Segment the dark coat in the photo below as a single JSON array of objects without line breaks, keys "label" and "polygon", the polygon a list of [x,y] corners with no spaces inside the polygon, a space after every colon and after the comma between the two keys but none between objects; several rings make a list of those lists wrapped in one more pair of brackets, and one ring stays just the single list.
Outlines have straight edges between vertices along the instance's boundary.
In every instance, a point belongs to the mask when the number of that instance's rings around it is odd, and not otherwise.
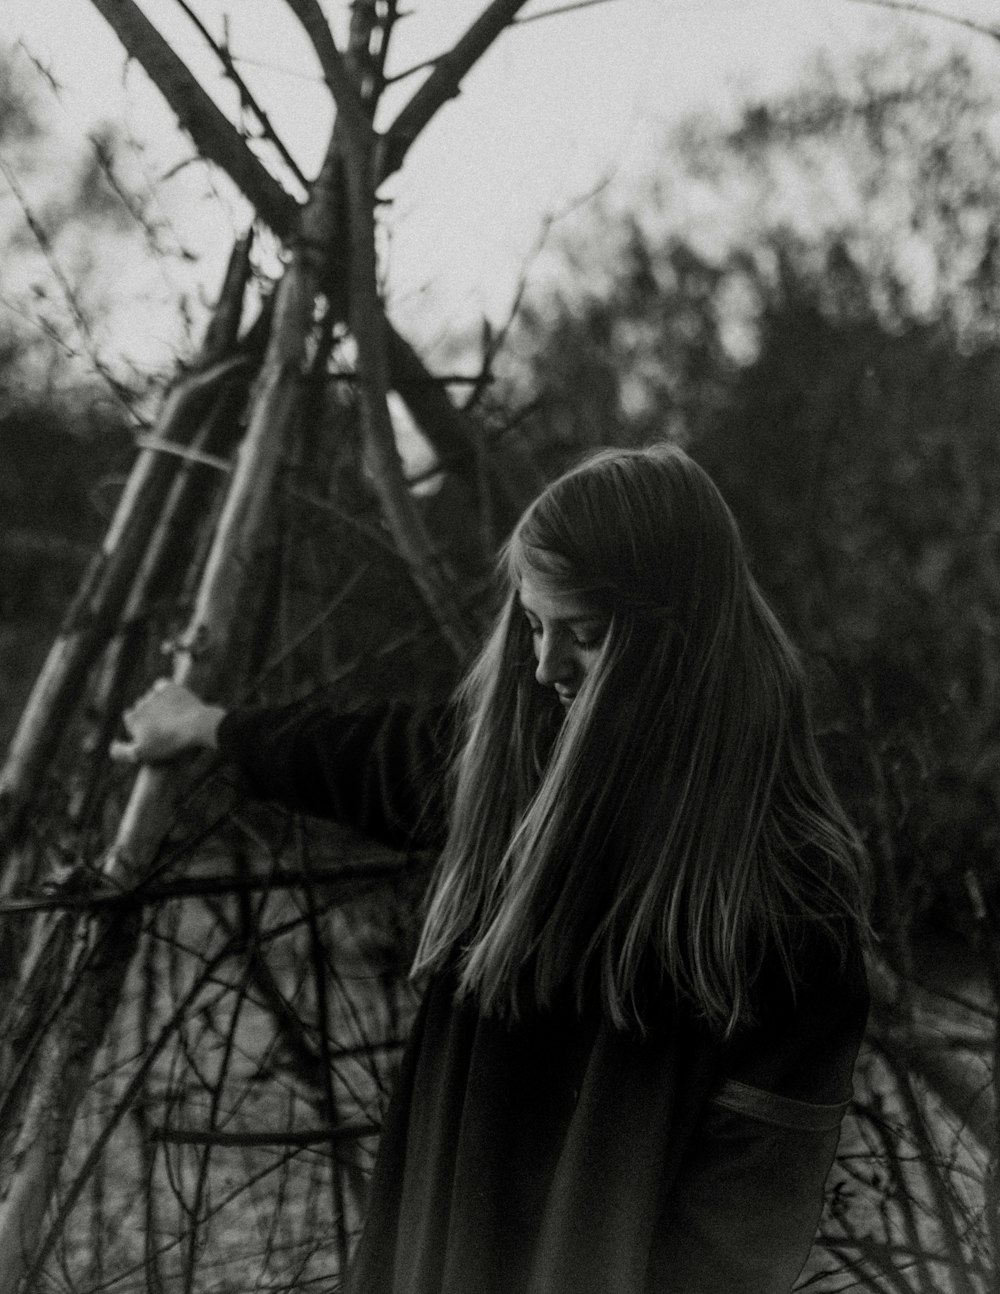
[{"label": "dark coat", "polygon": [[[760,1023],[724,1042],[684,1003],[665,993],[658,1016],[645,1039],[614,1029],[597,1012],[581,1017],[568,1003],[511,1023],[481,1015],[471,1000],[456,1001],[450,975],[432,977],[411,1037],[382,1135],[367,1222],[345,1288],[357,1294],[787,1294],[806,1259],[816,1228],[869,1005],[863,967],[854,936],[847,934],[846,968],[835,950],[815,939],[804,953],[795,994],[777,968],[767,965],[756,988]],[[444,720],[392,706],[361,715],[340,716],[320,707],[235,711],[221,724],[220,749],[245,767],[261,793],[304,811],[337,818],[397,847],[440,844],[446,821],[441,787]]]}]

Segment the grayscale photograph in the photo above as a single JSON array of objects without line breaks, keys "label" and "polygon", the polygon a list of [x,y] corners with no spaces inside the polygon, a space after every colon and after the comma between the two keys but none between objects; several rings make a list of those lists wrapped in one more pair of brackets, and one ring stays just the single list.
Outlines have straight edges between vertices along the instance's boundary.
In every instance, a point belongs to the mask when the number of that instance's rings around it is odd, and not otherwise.
[{"label": "grayscale photograph", "polygon": [[0,0],[0,1294],[1000,1294],[1000,0]]}]

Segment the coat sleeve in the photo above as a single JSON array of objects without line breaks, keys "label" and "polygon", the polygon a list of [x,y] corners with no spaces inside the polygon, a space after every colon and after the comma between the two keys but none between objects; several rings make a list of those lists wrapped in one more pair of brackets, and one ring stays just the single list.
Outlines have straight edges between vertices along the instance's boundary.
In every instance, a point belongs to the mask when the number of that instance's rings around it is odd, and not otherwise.
[{"label": "coat sleeve", "polygon": [[446,833],[444,782],[451,722],[445,706],[418,712],[395,702],[353,714],[340,714],[324,705],[232,709],[223,720],[218,733],[219,752],[244,770],[255,794],[301,812],[332,819],[397,849],[440,847]]},{"label": "coat sleeve", "polygon": [[666,1199],[647,1286],[651,1294],[788,1294],[808,1257],[823,1207],[825,1183],[837,1149],[840,1125],[852,1095],[852,1072],[867,1019],[868,995],[862,956],[852,941],[845,968],[834,964],[832,951],[814,961],[810,977],[792,996],[777,974],[763,977],[761,1023],[725,1049],[720,1080],[713,1090]]}]

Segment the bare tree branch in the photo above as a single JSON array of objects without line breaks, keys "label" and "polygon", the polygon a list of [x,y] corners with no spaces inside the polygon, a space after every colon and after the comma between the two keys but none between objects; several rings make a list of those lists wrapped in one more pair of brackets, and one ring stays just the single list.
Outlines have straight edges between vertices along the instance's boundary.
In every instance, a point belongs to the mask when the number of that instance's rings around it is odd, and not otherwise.
[{"label": "bare tree branch", "polygon": [[451,49],[436,60],[432,73],[399,113],[382,138],[376,165],[377,179],[380,183],[401,166],[408,150],[421,131],[444,104],[459,94],[462,79],[525,4],[527,0],[493,0]]},{"label": "bare tree branch", "polygon": [[860,4],[920,16],[933,17],[959,26],[996,40],[1000,40],[1000,28],[966,17],[948,12],[910,0],[848,0],[849,3]]},{"label": "bare tree branch", "polygon": [[202,345],[202,363],[207,364],[218,362],[232,353],[238,343],[239,331],[251,270],[252,230],[236,241],[230,255],[216,307],[209,322]]},{"label": "bare tree branch", "polygon": [[298,204],[255,156],[243,138],[193,76],[185,64],[132,0],[92,0],[94,5],[113,29],[129,55],[143,67],[175,113],[181,126],[190,134],[201,154],[222,168],[280,237],[288,238],[295,228]]},{"label": "bare tree branch", "polygon": [[237,69],[232,55],[227,45],[216,41],[203,21],[185,0],[176,0],[221,63],[225,73],[237,89],[242,103],[250,109],[259,124],[264,136],[275,148],[289,169],[305,190],[309,189],[309,182],[271,123],[269,117]]},{"label": "bare tree branch", "polygon": [[511,26],[522,27],[546,19],[560,16],[581,10],[619,1],[620,0],[572,0],[572,2],[560,5],[515,19]]},{"label": "bare tree branch", "polygon": [[10,899],[0,903],[0,915],[26,915],[46,911],[96,912],[102,910],[154,907],[185,898],[213,898],[276,892],[286,889],[299,889],[307,882],[341,892],[336,899],[363,887],[391,882],[397,876],[427,867],[433,860],[429,854],[400,854],[385,847],[353,845],[348,862],[311,870],[308,874],[300,868],[289,868],[247,877],[229,873],[198,875],[167,882],[145,883],[131,889],[113,890],[92,886],[86,890],[63,893],[58,890],[42,895]]},{"label": "bare tree branch", "polygon": [[335,1145],[342,1141],[355,1141],[361,1137],[378,1134],[379,1125],[358,1121],[317,1129],[229,1133],[217,1130],[204,1130],[182,1131],[169,1128],[153,1128],[150,1134],[155,1141],[174,1145],[233,1146],[289,1146],[304,1147],[322,1143]]},{"label": "bare tree branch", "polygon": [[115,376],[101,358],[93,334],[90,321],[73,285],[61,265],[47,230],[35,213],[17,177],[7,164],[0,157],[0,172],[10,188],[20,208],[26,223],[40,249],[65,301],[86,355],[94,371],[133,420],[132,393]]}]

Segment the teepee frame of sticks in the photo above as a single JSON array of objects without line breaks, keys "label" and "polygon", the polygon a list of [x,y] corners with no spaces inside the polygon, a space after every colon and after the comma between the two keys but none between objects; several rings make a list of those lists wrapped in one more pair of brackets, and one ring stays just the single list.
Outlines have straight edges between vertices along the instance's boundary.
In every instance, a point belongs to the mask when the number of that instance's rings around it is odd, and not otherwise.
[{"label": "teepee frame of sticks", "polygon": [[[237,243],[201,351],[168,393],[152,431],[145,436],[103,544],[93,559],[29,699],[0,776],[1,893],[9,902],[34,895],[21,913],[5,915],[3,1093],[0,1105],[0,1266],[7,1289],[34,1288],[108,1139],[140,1089],[120,1094],[96,1144],[65,1185],[65,1166],[79,1112],[144,937],[142,895],[162,868],[164,851],[192,785],[186,769],[144,766],[126,790],[110,794],[106,750],[122,705],[158,671],[150,639],[157,606],[187,615],[169,639],[169,664],[174,679],[228,703],[248,675],[247,641],[269,636],[254,626],[274,615],[275,597],[260,596],[257,577],[284,475],[297,466],[300,479],[329,478],[329,460],[347,451],[328,442],[336,427],[307,425],[323,403],[311,394],[329,377],[331,351],[351,352],[350,372],[340,363],[335,380],[351,388],[353,474],[363,474],[378,504],[368,521],[353,521],[389,552],[423,615],[425,640],[436,640],[459,662],[475,643],[476,615],[468,571],[458,571],[404,475],[388,400],[396,391],[449,475],[465,483],[483,515],[502,532],[530,496],[535,483],[523,464],[488,447],[479,423],[456,404],[386,317],[378,288],[375,245],[376,193],[441,106],[458,93],[464,75],[512,21],[525,0],[494,0],[445,54],[385,132],[372,127],[397,10],[396,0],[354,0],[346,49],[339,49],[317,0],[285,0],[312,44],[336,111],[324,161],[301,204],[274,178],[133,0],[93,0],[131,57],[144,68],[206,160],[223,169],[286,249],[287,263],[254,327],[239,335],[250,272],[251,237]],[[329,1079],[322,1079],[326,1131],[334,1144],[351,1134],[338,1119]],[[345,1204],[334,1172],[340,1266],[348,1246]],[[243,950],[260,982],[269,976],[258,949]],[[335,512],[345,507],[332,491],[322,502]],[[324,967],[318,965],[314,992],[323,997]],[[343,599],[350,576],[328,598]],[[272,983],[272,1001],[286,1002]]]}]

